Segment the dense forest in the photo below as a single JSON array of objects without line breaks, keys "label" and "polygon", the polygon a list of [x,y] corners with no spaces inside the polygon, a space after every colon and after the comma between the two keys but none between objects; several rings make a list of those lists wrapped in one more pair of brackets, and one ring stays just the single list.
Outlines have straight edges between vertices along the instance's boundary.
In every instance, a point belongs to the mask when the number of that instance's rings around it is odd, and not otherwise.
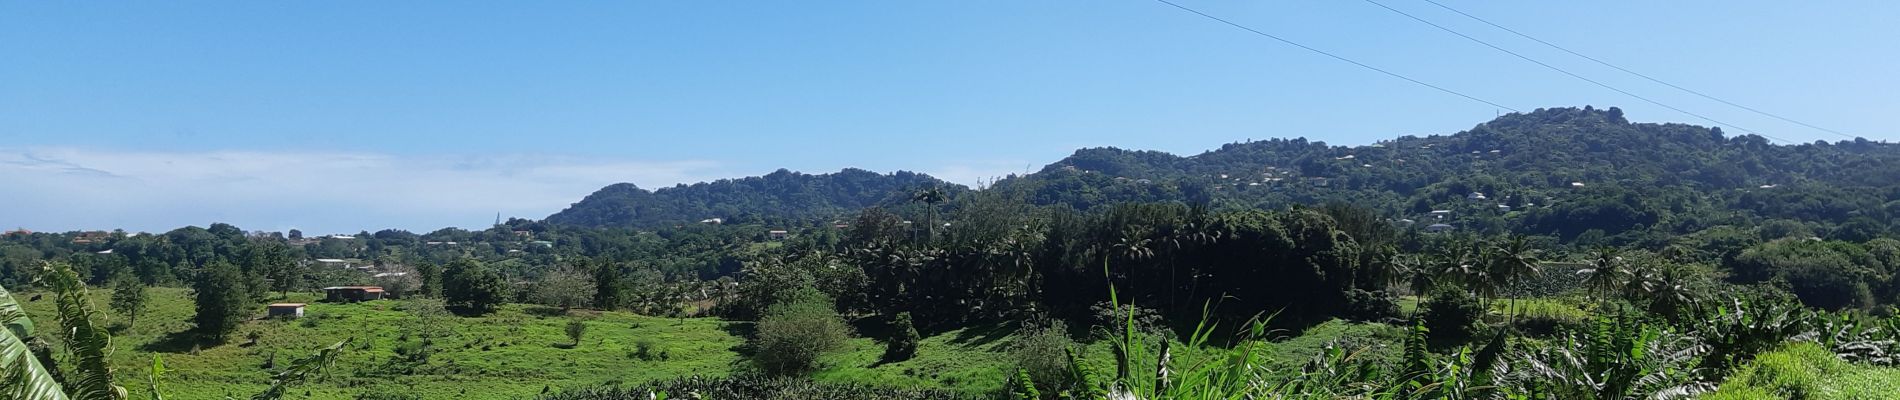
[{"label": "dense forest", "polygon": [[[1783,145],[1691,125],[1629,123],[1618,110],[1584,107],[1506,115],[1455,135],[1396,138],[1367,146],[1341,147],[1301,139],[1238,143],[1189,158],[1142,150],[1086,149],[1030,175],[1007,177],[980,191],[909,173],[777,174],[647,191],[619,183],[543,220],[513,219],[479,231],[449,228],[422,234],[393,230],[308,238],[300,232],[247,232],[225,223],[155,234],[118,232],[10,233],[0,238],[0,283],[8,288],[191,287],[198,346],[223,345],[257,303],[327,286],[377,284],[403,297],[432,300],[461,318],[484,318],[517,303],[537,304],[553,316],[584,308],[680,318],[711,318],[744,327],[746,363],[728,380],[690,379],[625,387],[579,388],[550,398],[647,398],[657,391],[856,393],[864,397],[1102,398],[1121,392],[1140,398],[1684,398],[1710,393],[1738,398],[1782,398],[1794,390],[1822,392],[1827,381],[1792,390],[1770,362],[1818,365],[1815,373],[1873,373],[1865,385],[1900,385],[1891,368],[1900,349],[1900,247],[1894,219],[1900,205],[1900,146],[1864,141]],[[869,337],[886,346],[875,366],[923,357],[919,341],[975,327],[1011,325],[1007,383],[973,393],[947,382],[943,392],[811,384],[851,336]],[[1259,355],[1253,346],[1289,340],[1332,323],[1378,333],[1330,339],[1317,353]],[[403,349],[403,368],[426,368],[426,350]],[[586,323],[569,324],[570,347],[583,345]]]},{"label": "dense forest", "polygon": [[565,209],[546,218],[549,223],[591,227],[657,228],[717,218],[724,222],[747,223],[779,223],[832,218],[869,207],[899,204],[907,200],[910,191],[920,187],[943,187],[949,190],[963,190],[961,186],[946,183],[924,174],[900,171],[892,174],[880,174],[859,169],[846,169],[835,173],[811,175],[781,169],[765,176],[730,179],[664,188],[649,191],[628,183],[607,186]]}]

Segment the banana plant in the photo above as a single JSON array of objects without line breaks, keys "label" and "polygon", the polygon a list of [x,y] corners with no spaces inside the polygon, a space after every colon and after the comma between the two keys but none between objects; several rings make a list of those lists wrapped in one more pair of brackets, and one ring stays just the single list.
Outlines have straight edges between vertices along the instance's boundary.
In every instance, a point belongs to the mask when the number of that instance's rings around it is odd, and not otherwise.
[{"label": "banana plant", "polygon": [[33,331],[33,324],[19,304],[4,287],[0,287],[0,324],[4,324],[6,329],[0,335],[0,398],[65,400],[69,398],[46,366],[40,364],[28,348],[27,343]]}]

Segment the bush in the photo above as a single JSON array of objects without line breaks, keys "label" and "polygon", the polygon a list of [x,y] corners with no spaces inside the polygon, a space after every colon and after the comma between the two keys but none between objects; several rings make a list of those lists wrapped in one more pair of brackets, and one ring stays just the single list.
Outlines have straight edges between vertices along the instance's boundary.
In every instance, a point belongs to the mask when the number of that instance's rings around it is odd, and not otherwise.
[{"label": "bush", "polygon": [[574,319],[569,321],[565,328],[565,332],[574,346],[578,346],[580,344],[586,329],[586,325],[582,319]]},{"label": "bush", "polygon": [[449,308],[459,313],[470,315],[480,315],[490,313],[498,309],[503,302],[509,298],[507,281],[497,272],[475,260],[463,259],[450,264],[444,274],[444,297]]},{"label": "bush", "polygon": [[669,359],[670,355],[669,351],[661,347],[658,342],[650,338],[640,338],[635,341],[636,350],[631,356],[644,361],[664,361]]},{"label": "bush", "polygon": [[901,312],[894,317],[891,326],[891,336],[888,340],[883,359],[888,362],[906,360],[914,356],[921,339],[919,332],[915,329],[910,312]]},{"label": "bush", "polygon": [[1346,307],[1344,317],[1351,320],[1370,322],[1382,322],[1397,318],[1401,313],[1395,297],[1385,291],[1368,291],[1357,289],[1351,289],[1345,293]]},{"label": "bush", "polygon": [[1020,370],[1045,393],[1065,393],[1076,385],[1070,354],[1075,344],[1067,334],[1067,327],[1058,320],[1045,325],[1038,325],[1026,323],[1022,333],[1010,347],[1011,356]]},{"label": "bush", "polygon": [[1100,338],[1117,338],[1123,336],[1131,314],[1135,328],[1139,333],[1164,338],[1173,338],[1173,333],[1167,326],[1163,315],[1157,310],[1136,305],[1119,305],[1103,300],[1090,306],[1094,326],[1093,333]]},{"label": "bush", "polygon": [[1483,310],[1478,304],[1476,299],[1464,291],[1450,286],[1442,286],[1433,290],[1430,300],[1425,304],[1424,321],[1429,331],[1428,340],[1431,347],[1435,349],[1451,348],[1469,342],[1476,331],[1479,319]]},{"label": "bush", "polygon": [[779,375],[803,375],[818,370],[820,356],[841,349],[850,335],[849,329],[833,308],[833,300],[814,289],[806,286],[783,303],[771,306],[757,324],[753,355],[754,362],[767,373]]}]

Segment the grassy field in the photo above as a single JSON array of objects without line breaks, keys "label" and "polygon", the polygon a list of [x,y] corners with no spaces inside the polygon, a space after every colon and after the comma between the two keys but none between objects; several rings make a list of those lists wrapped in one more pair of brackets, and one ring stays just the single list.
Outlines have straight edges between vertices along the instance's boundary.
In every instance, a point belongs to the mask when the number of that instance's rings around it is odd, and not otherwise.
[{"label": "grassy field", "polygon": [[1762,354],[1723,383],[1717,391],[1701,398],[1708,400],[1833,399],[1900,399],[1900,369],[1851,364],[1843,361],[1821,346],[1811,343],[1794,343],[1776,351]]},{"label": "grassy field", "polygon": [[[435,341],[435,351],[426,363],[405,362],[399,351],[416,348],[420,340],[413,335],[420,320],[409,311],[412,301],[385,300],[351,304],[319,303],[315,293],[293,293],[284,301],[309,303],[304,319],[258,319],[245,323],[226,344],[198,348],[185,338],[193,308],[189,290],[153,287],[149,307],[133,327],[115,332],[113,360],[119,382],[136,398],[147,398],[146,379],[154,356],[162,357],[169,371],[159,379],[160,391],[170,400],[245,398],[268,387],[272,372],[267,363],[285,363],[347,338],[354,341],[323,380],[296,387],[289,399],[349,399],[372,393],[413,394],[423,398],[516,399],[567,388],[701,375],[721,376],[750,370],[743,354],[748,323],[705,318],[655,318],[623,312],[574,311],[567,316],[549,308],[514,304],[483,318],[444,317],[439,324],[451,334]],[[824,359],[825,368],[813,377],[819,381],[952,389],[974,394],[991,393],[1002,386],[1014,367],[1008,349],[1018,333],[1015,322],[966,327],[925,337],[915,358],[897,362],[880,362],[884,344],[866,337],[851,338],[845,350]],[[1366,344],[1396,339],[1396,330],[1380,324],[1352,324],[1336,321],[1298,332],[1267,350],[1288,361],[1279,367],[1294,368],[1334,340]],[[25,304],[45,338],[57,335],[50,297]],[[1114,370],[1108,344],[1087,345],[1083,351],[1098,370]],[[574,318],[584,319],[587,329],[579,346],[570,346],[564,327]],[[1191,349],[1176,346],[1175,359],[1188,363],[1223,351],[1216,349]],[[103,309],[110,291],[94,290],[94,301]],[[656,347],[647,358],[636,354],[642,341]],[[113,314],[112,324],[121,324],[127,319]]]}]

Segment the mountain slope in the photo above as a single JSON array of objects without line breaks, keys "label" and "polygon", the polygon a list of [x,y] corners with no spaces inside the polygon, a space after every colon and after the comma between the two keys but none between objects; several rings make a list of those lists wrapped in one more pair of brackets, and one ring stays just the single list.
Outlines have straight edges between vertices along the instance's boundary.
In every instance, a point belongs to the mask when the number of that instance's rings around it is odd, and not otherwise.
[{"label": "mountain slope", "polygon": [[[1863,140],[1778,146],[1756,135],[1727,136],[1719,129],[1672,123],[1630,123],[1618,108],[1547,108],[1506,115],[1451,135],[1405,136],[1365,146],[1334,146],[1301,138],[1236,143],[1186,158],[1162,152],[1099,148],[1083,149],[1032,174],[996,181],[991,190],[1018,193],[1030,203],[1088,209],[1130,201],[1187,201],[1225,207],[1277,207],[1339,201],[1370,207],[1394,218],[1419,218],[1433,210],[1455,210],[1457,224],[1483,230],[1554,234],[1570,239],[1593,229],[1609,235],[1663,225],[1687,233],[1718,220],[1790,219],[1838,224],[1871,218],[1884,227],[1900,206],[1900,146]],[[928,176],[903,172],[885,176],[859,170],[811,176],[783,171],[766,176],[647,191],[625,184],[609,186],[548,221],[593,226],[650,225],[708,218],[799,219],[830,218],[867,206],[896,204],[918,188],[944,184]],[[1486,194],[1484,202],[1468,199],[1473,192]]]},{"label": "mountain slope", "polygon": [[737,222],[751,222],[829,219],[872,206],[897,204],[907,200],[912,192],[926,188],[941,187],[951,191],[966,190],[961,186],[950,184],[924,174],[902,171],[889,174],[880,174],[859,169],[849,169],[827,174],[805,174],[781,169],[768,175],[676,186],[649,191],[628,183],[619,183],[605,187],[546,219],[548,223],[596,227],[647,227],[668,226],[714,218]]}]

